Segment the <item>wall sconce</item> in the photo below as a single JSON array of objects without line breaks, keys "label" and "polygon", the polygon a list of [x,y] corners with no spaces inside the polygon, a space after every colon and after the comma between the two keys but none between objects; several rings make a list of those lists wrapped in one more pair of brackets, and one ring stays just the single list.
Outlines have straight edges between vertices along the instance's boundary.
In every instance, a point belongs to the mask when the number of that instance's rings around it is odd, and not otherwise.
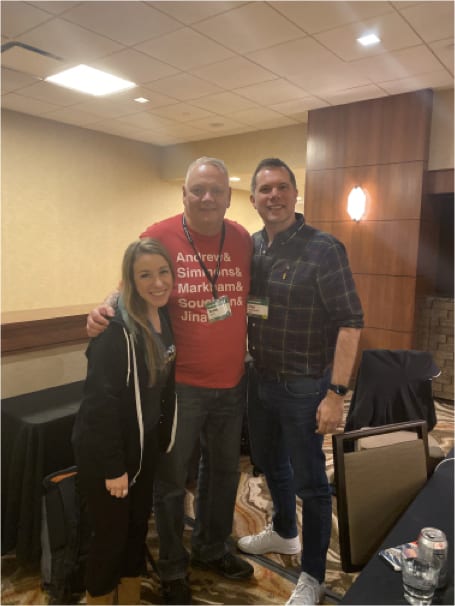
[{"label": "wall sconce", "polygon": [[348,202],[347,211],[351,218],[355,221],[359,221],[365,212],[366,202],[366,192],[359,186],[355,186],[350,192],[348,196]]}]

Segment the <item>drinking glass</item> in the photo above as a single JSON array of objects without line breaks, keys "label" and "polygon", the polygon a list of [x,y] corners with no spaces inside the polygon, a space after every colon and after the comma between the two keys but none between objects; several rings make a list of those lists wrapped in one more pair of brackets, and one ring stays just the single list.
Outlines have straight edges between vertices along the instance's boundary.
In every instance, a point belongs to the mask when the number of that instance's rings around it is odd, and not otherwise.
[{"label": "drinking glass", "polygon": [[414,605],[426,605],[431,604],[438,578],[439,570],[432,563],[422,560],[416,557],[402,559],[402,576],[404,592],[404,596],[407,602]]}]

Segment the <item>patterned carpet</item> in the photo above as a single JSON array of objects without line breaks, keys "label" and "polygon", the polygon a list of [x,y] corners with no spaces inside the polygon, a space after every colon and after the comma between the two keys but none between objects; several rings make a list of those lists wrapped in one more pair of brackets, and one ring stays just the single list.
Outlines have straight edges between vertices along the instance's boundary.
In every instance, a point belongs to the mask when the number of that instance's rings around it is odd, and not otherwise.
[{"label": "patterned carpet", "polygon": [[[284,604],[293,590],[299,570],[299,556],[269,555],[248,558],[256,571],[251,581],[227,581],[210,572],[193,569],[190,577],[194,604],[263,604]],[[254,476],[252,467],[248,457],[242,457],[241,472],[233,531],[233,539],[260,531],[271,518],[271,504],[264,478]],[[48,595],[40,586],[39,567],[20,568],[17,564],[13,553],[2,557],[2,578],[1,605],[48,605]],[[333,524],[326,579],[327,588],[335,594],[342,597],[357,575],[344,573],[340,568],[336,506],[336,497],[333,501]],[[454,403],[436,402],[437,424],[432,433],[446,455],[454,444]],[[159,581],[152,570],[149,577],[143,580],[141,604],[160,604]],[[189,522],[185,531],[185,541],[189,544],[193,506],[193,495],[188,491],[186,506]],[[326,436],[324,444],[327,461],[327,474],[333,473],[333,461],[330,436]],[[151,552],[156,558],[158,541],[152,518],[148,537],[148,541]],[[336,603],[332,597],[326,596],[324,604]],[[347,398],[345,405],[346,412],[350,402]],[[85,603],[83,596],[79,603]]]}]

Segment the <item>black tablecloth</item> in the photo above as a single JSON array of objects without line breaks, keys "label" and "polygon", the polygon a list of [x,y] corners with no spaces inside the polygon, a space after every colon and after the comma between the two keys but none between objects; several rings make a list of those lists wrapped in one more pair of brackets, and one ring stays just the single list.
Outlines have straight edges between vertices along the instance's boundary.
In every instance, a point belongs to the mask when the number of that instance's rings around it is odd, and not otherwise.
[{"label": "black tablecloth", "polygon": [[2,431],[2,476],[1,480],[2,532],[2,554],[9,552],[15,548],[18,561],[22,564],[39,561],[41,550],[40,540],[42,481],[46,475],[74,464],[74,459],[71,444],[71,433],[74,420],[82,398],[83,381],[2,400],[1,409]]},{"label": "black tablecloth", "polygon": [[[417,539],[420,529],[426,526],[431,526],[439,528],[445,532],[449,542],[448,559],[449,582],[446,588],[436,593],[433,603],[442,603],[453,604],[454,564],[454,551],[453,547],[454,533],[454,464],[453,451],[442,462],[388,535],[379,549],[394,546]],[[340,602],[342,604],[361,605],[370,605],[407,604],[403,595],[401,572],[395,572],[377,553],[368,563]]]}]

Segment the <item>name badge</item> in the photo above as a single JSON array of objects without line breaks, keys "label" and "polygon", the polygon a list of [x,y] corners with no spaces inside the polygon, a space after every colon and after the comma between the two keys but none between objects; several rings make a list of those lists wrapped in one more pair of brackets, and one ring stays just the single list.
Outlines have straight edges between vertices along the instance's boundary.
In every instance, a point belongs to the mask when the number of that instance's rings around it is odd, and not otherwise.
[{"label": "name badge", "polygon": [[247,315],[250,317],[255,317],[264,319],[268,319],[269,303],[269,298],[267,297],[260,298],[248,297],[247,304]]},{"label": "name badge", "polygon": [[231,316],[232,314],[229,300],[227,296],[223,296],[217,299],[214,299],[206,303],[205,305],[207,312],[209,322],[213,322],[223,320]]}]

